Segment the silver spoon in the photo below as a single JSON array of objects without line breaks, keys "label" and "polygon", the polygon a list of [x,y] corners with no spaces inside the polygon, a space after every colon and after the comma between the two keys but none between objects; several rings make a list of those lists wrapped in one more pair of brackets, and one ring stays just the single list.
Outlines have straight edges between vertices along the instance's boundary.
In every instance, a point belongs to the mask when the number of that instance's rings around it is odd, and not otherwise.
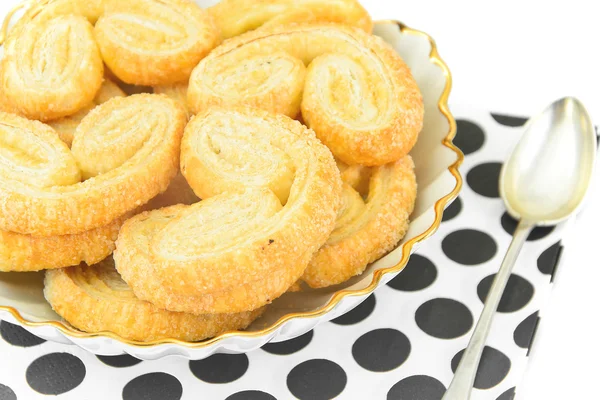
[{"label": "silver spoon", "polygon": [[586,109],[577,99],[568,97],[553,103],[539,115],[529,121],[525,127],[523,136],[502,169],[500,179],[500,194],[510,215],[519,221],[511,243],[486,299],[484,308],[468,345],[457,368],[453,379],[442,400],[469,400],[483,349],[492,323],[493,318],[516,260],[525,241],[535,226],[555,225],[573,215],[580,207],[587,191],[593,173],[596,150],[596,139],[592,123]]}]

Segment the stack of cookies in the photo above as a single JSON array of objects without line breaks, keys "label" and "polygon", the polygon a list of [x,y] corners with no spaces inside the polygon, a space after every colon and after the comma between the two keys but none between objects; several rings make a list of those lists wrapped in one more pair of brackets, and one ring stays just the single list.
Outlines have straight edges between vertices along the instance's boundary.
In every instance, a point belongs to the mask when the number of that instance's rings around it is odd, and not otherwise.
[{"label": "stack of cookies", "polygon": [[406,64],[383,40],[371,35],[372,20],[357,1],[226,0],[205,11],[190,0],[43,0],[31,7],[7,35],[0,73],[0,271],[46,271],[45,296],[56,312],[76,328],[90,332],[112,331],[125,339],[146,342],[174,339],[196,341],[248,327],[272,301],[287,292],[342,284],[395,247],[405,234],[416,197],[414,166],[408,153],[415,144],[424,121],[421,94]]}]

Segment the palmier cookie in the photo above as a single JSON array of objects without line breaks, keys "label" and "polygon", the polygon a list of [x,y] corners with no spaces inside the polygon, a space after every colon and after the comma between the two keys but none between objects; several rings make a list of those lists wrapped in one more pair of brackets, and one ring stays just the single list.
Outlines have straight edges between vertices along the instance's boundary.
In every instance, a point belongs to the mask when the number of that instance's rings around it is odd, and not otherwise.
[{"label": "palmier cookie", "polygon": [[179,204],[192,204],[200,201],[179,172],[171,181],[166,191],[156,196],[143,206],[121,217],[105,226],[78,234],[57,236],[40,236],[24,235],[0,230],[0,271],[34,271],[46,269],[52,269],[78,265],[82,262],[91,265],[98,263],[113,252],[120,227],[126,219],[142,211],[152,210]]},{"label": "palmier cookie", "polygon": [[[297,281],[304,271],[313,253],[325,243],[335,223],[341,189],[341,179],[330,151],[318,141],[313,132],[287,117],[249,108],[224,109],[214,108],[192,118],[186,129],[182,149],[182,172],[202,202],[189,206],[177,206],[138,215],[125,223],[119,234],[115,258],[117,268],[139,298],[150,301],[159,307],[193,313],[228,313],[256,309],[278,297]],[[162,290],[156,290],[157,281]]]},{"label": "palmier cookie", "polygon": [[222,34],[224,38],[230,38],[260,27],[279,25],[286,25],[304,22],[333,22],[357,27],[369,33],[371,32],[373,24],[368,13],[357,0],[257,0],[253,1],[243,0],[223,0],[208,9],[221,29]]},{"label": "palmier cookie", "polygon": [[56,312],[76,328],[92,333],[110,331],[126,339],[146,342],[164,339],[175,339],[187,341],[198,341],[215,336],[228,331],[244,329],[262,313],[263,309],[235,314],[214,314],[196,315],[167,311],[156,307],[150,303],[138,299],[119,275],[114,266],[113,259],[109,257],[100,263],[92,266],[81,265],[59,270],[46,271],[44,293],[46,298]]},{"label": "palmier cookie", "polygon": [[114,98],[92,110],[82,121],[76,130],[71,152],[51,128],[39,122],[27,120],[11,114],[0,113],[0,129],[4,143],[0,143],[5,154],[0,160],[0,229],[17,233],[44,236],[75,234],[103,226],[138,207],[165,190],[178,169],[180,142],[186,120],[184,111],[173,101],[163,96],[144,94],[121,98]]},{"label": "palmier cookie", "polygon": [[76,128],[81,122],[84,117],[96,106],[104,103],[114,97],[124,97],[127,95],[113,81],[105,77],[103,82],[92,103],[85,107],[83,109],[72,115],[48,122],[51,127],[57,131],[61,140],[65,142],[69,146],[71,146]]},{"label": "palmier cookie", "polygon": [[150,86],[172,84],[187,81],[192,70],[203,57],[220,42],[220,33],[212,18],[207,12],[188,0],[105,0],[104,11],[95,26],[95,36],[105,62],[114,74],[121,80],[130,84]]},{"label": "palmier cookie", "polygon": [[104,259],[113,252],[119,229],[127,216],[123,216],[105,226],[78,234],[55,236],[38,236],[26,235],[0,230],[0,271],[35,271],[47,269],[61,268],[80,264],[82,262],[92,265]]},{"label": "palmier cookie", "polygon": [[57,17],[62,16],[73,15],[82,16],[88,20],[93,26],[103,11],[105,0],[39,0],[32,5],[16,23],[13,29],[21,29],[21,27],[28,24],[33,19],[42,22],[46,22]]},{"label": "palmier cookie", "polygon": [[8,102],[21,114],[31,119],[46,121],[74,114],[91,103],[102,83],[104,69],[101,56],[93,34],[93,27],[85,17],[76,15],[60,15],[53,18],[44,18],[44,15],[33,14],[23,17],[26,22],[17,25],[9,34],[4,45],[4,56],[0,64],[0,89]]},{"label": "palmier cookie", "polygon": [[408,67],[394,50],[380,38],[368,34],[361,30],[340,25],[318,24],[262,28],[230,39],[210,53],[193,71],[188,88],[188,103],[193,113],[201,112],[212,105],[230,105],[244,104],[295,117],[301,111],[304,122],[316,132],[318,138],[327,145],[336,157],[348,164],[381,165],[398,160],[408,153],[415,143],[422,126],[424,109],[420,91]]},{"label": "palmier cookie", "polygon": [[356,166],[342,169],[342,177],[347,178],[344,184],[342,206],[338,215],[336,226],[327,242],[312,258],[302,278],[307,283],[314,288],[325,287],[341,283],[363,272],[369,263],[374,262],[396,246],[405,234],[409,223],[409,217],[414,207],[417,189],[413,162],[410,156],[405,156],[400,161],[382,166],[369,168]]}]

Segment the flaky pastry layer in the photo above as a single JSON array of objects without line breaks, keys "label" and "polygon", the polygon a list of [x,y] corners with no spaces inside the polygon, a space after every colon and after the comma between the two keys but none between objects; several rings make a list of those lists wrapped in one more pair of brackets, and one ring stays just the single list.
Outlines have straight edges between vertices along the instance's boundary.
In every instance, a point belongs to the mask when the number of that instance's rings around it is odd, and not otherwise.
[{"label": "flaky pastry layer", "polygon": [[114,249],[119,230],[127,216],[123,216],[105,226],[78,234],[57,236],[38,236],[26,235],[0,230],[0,271],[35,271],[73,266],[84,262],[90,265],[100,262],[112,253]]},{"label": "flaky pastry layer", "polygon": [[119,86],[110,79],[105,77],[103,82],[92,103],[85,107],[81,110],[74,114],[57,120],[49,121],[48,125],[55,129],[59,135],[60,139],[64,141],[69,146],[71,146],[76,128],[87,114],[96,106],[104,103],[114,97],[125,97],[126,95],[119,87]]},{"label": "flaky pastry layer", "polygon": [[372,21],[367,11],[355,0],[256,0],[252,1],[244,0],[223,0],[208,9],[220,28],[224,38],[230,38],[260,27],[264,27],[280,25],[286,25],[303,22],[333,22],[357,27],[369,33],[372,29]]},{"label": "flaky pastry layer", "polygon": [[[115,255],[116,266],[138,297],[170,310],[197,313],[225,313],[256,309],[270,302],[285,292],[302,274],[312,255],[327,239],[334,225],[339,203],[341,180],[331,153],[316,138],[313,132],[287,117],[249,108],[225,109],[216,108],[193,117],[185,130],[185,143],[182,147],[182,172],[196,193],[205,200],[197,204],[141,214],[127,221],[120,232]],[[272,182],[273,169],[285,168],[291,171],[290,179],[280,181],[276,189]],[[255,154],[249,149],[261,149]],[[148,262],[142,261],[146,252]]]},{"label": "flaky pastry layer", "polygon": [[82,121],[76,130],[71,152],[48,125],[0,112],[0,146],[5,154],[0,160],[0,229],[17,233],[44,236],[75,234],[100,227],[131,211],[165,190],[178,169],[180,141],[186,121],[185,113],[176,103],[164,96],[151,94],[144,94],[121,98],[114,98],[92,110]]},{"label": "flaky pastry layer", "polygon": [[203,57],[221,41],[220,32],[209,13],[188,0],[104,0],[104,11],[94,28],[95,37],[105,62],[116,76],[126,83],[150,86],[172,84],[187,81],[192,70]]},{"label": "flaky pastry layer", "polygon": [[4,44],[4,56],[0,64],[0,89],[15,109],[28,118],[46,121],[74,114],[91,103],[102,83],[104,69],[101,56],[93,34],[93,27],[85,17],[74,15],[62,15],[51,19],[36,16],[17,26],[11,31]]},{"label": "flaky pastry layer", "polygon": [[243,104],[287,115],[293,118],[301,111],[305,122],[330,149],[336,157],[348,164],[381,165],[398,160],[408,153],[415,143],[423,124],[424,108],[420,91],[408,67],[392,47],[379,38],[361,30],[340,25],[322,24],[303,24],[299,25],[266,27],[229,39],[203,59],[191,74],[188,90],[188,103],[192,111],[198,113],[213,105],[228,106]]},{"label": "flaky pastry layer", "polygon": [[[408,230],[409,218],[415,204],[417,188],[413,162],[409,155],[397,162],[383,166],[370,168],[360,167],[364,171],[357,171],[357,168],[344,169],[342,176],[347,179],[344,185],[341,208],[337,218],[336,226],[327,242],[312,258],[302,278],[307,283],[314,288],[325,287],[341,283],[363,272],[369,263],[374,262],[396,246]],[[364,200],[358,190],[364,190],[363,178],[368,184],[368,190]]]},{"label": "flaky pastry layer", "polygon": [[46,298],[56,312],[76,328],[89,332],[111,331],[128,340],[149,341],[164,339],[177,339],[187,341],[199,341],[228,331],[244,329],[261,314],[263,310],[233,314],[196,315],[162,310],[148,302],[137,299],[129,287],[120,277],[110,257],[102,262],[90,267],[84,265],[56,270],[46,271],[44,293]]}]

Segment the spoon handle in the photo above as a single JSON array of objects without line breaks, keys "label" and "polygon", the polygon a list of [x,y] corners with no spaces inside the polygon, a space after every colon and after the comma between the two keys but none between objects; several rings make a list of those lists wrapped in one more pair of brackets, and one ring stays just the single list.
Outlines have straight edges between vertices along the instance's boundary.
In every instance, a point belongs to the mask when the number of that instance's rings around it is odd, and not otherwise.
[{"label": "spoon handle", "polygon": [[534,225],[521,219],[514,233],[513,238],[498,272],[488,293],[483,310],[467,347],[457,368],[452,381],[442,400],[468,400],[470,396],[475,379],[477,370],[480,360],[492,322],[495,313],[514,265],[522,247],[526,240]]}]

